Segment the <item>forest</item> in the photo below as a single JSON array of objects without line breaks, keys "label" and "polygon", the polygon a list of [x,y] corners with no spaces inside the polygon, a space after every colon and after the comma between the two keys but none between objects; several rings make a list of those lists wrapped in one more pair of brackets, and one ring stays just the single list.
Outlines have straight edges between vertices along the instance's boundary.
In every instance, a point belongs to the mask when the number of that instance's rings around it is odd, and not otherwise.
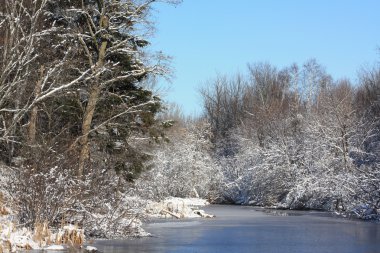
[{"label": "forest", "polygon": [[[344,216],[353,216],[363,219],[380,220],[380,63],[359,70],[356,84],[347,79],[335,80],[316,59],[310,59],[301,65],[290,63],[288,67],[278,68],[266,62],[249,63],[245,72],[232,75],[221,74],[206,82],[199,91],[203,105],[203,113],[196,117],[185,117],[177,105],[167,104],[155,85],[158,78],[170,78],[172,73],[170,57],[161,52],[152,52],[149,47],[155,24],[151,17],[155,0],[128,0],[122,1],[100,0],[0,0],[0,217],[0,223],[13,222],[17,227],[36,228],[38,224],[47,224],[54,229],[66,224],[73,224],[85,229],[84,233],[90,237],[117,238],[140,234],[139,221],[144,218],[144,207],[148,201],[159,201],[169,197],[193,197],[207,199],[210,203],[248,205],[284,209],[332,211]],[[178,0],[159,1],[176,5]]]}]

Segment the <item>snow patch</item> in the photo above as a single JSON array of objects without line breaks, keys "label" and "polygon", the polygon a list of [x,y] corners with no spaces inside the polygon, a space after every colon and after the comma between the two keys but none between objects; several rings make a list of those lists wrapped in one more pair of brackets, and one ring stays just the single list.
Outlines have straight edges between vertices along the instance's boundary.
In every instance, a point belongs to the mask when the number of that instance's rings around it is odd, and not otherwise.
[{"label": "snow patch", "polygon": [[96,247],[90,246],[86,246],[85,251],[88,252],[97,252],[98,251]]},{"label": "snow patch", "polygon": [[170,197],[158,202],[151,202],[147,205],[146,209],[146,213],[151,217],[166,218],[175,218],[179,219],[184,218],[196,218],[200,217],[209,218],[214,217],[213,215],[207,214],[202,210],[198,209],[201,207],[210,204],[207,200],[195,198],[178,198]]},{"label": "snow patch", "polygon": [[65,250],[65,247],[62,245],[53,245],[49,246],[43,249],[46,250],[53,250],[58,251]]}]

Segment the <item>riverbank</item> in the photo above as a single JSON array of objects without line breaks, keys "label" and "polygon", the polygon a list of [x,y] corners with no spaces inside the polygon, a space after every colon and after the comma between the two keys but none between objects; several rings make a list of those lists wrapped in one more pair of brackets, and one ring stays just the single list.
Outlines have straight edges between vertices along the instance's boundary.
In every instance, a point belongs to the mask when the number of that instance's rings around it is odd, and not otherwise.
[{"label": "riverbank", "polygon": [[[86,227],[82,228],[75,225],[63,225],[59,228],[50,228],[48,222],[35,224],[34,229],[28,229],[19,225],[15,224],[13,220],[15,215],[11,210],[1,205],[0,212],[0,253],[7,252],[16,252],[20,250],[65,250],[71,247],[80,249],[85,242]],[[178,198],[170,197],[158,202],[136,199],[134,201],[145,202],[145,206],[141,211],[142,215],[151,218],[178,219],[201,218],[212,218],[214,216],[203,211],[202,208],[210,204],[207,200],[196,198]],[[129,225],[134,232],[132,237],[144,237],[151,236],[141,226],[143,224],[139,218],[134,218]],[[125,237],[131,236],[126,233]],[[88,237],[89,241],[94,238]]]}]

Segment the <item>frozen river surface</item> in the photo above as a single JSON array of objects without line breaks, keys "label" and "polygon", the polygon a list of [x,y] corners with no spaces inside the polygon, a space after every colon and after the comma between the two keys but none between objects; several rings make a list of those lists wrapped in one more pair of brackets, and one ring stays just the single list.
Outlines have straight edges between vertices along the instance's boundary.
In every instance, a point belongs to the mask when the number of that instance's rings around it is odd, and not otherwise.
[{"label": "frozen river surface", "polygon": [[96,241],[95,246],[104,253],[138,253],[148,252],[209,253],[213,252],[220,253],[243,252],[252,253],[256,252],[265,253],[306,253],[310,252],[333,253],[380,253],[380,224],[376,223],[357,221],[331,217],[331,215],[325,213],[313,212],[280,211],[266,213],[251,207],[233,206],[210,206],[204,209],[209,213],[214,214],[218,217],[211,219],[203,219],[154,221],[145,226],[146,230],[154,235],[154,237],[129,240]]}]

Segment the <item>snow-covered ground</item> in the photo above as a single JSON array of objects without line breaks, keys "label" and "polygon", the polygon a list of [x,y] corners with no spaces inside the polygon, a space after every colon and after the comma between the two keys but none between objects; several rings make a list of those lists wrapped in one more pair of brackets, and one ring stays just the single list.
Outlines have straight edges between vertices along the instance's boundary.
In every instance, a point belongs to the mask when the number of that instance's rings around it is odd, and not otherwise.
[{"label": "snow-covered ground", "polygon": [[[85,239],[84,230],[72,225],[67,225],[54,231],[49,228],[47,223],[38,224],[33,230],[17,226],[13,221],[14,214],[8,208],[2,207],[0,217],[0,252],[16,252],[21,249],[65,250],[67,245],[82,245]],[[159,202],[148,201],[145,210],[146,214],[150,217],[169,218],[195,218],[199,217],[208,218],[215,216],[206,213],[200,208],[210,204],[207,200],[196,198],[177,198],[171,197]],[[137,218],[134,222],[134,226],[141,227],[142,223]],[[150,235],[141,229],[138,236],[147,236]],[[93,252],[97,249],[87,245],[86,251]]]},{"label": "snow-covered ground", "polygon": [[[35,229],[34,232],[25,228],[17,228],[12,222],[6,221],[10,218],[3,215],[0,219],[0,253],[17,252],[20,250],[50,250],[59,251],[66,250],[69,245],[74,245],[80,247],[84,239],[84,233],[83,229],[79,229],[75,226],[71,225],[65,226],[54,233],[50,232],[47,226],[42,230]],[[96,252],[97,248],[90,246],[85,247],[86,252]]]},{"label": "snow-covered ground", "polygon": [[63,250],[67,247],[63,245],[81,245],[84,241],[84,231],[73,225],[66,225],[54,232],[49,229],[47,223],[44,223],[36,225],[34,230],[31,230],[24,227],[17,227],[13,221],[12,223],[12,215],[10,211],[8,215],[0,215],[0,252],[16,252],[21,249],[25,250],[36,249],[59,250]]},{"label": "snow-covered ground", "polygon": [[195,218],[199,217],[210,218],[215,216],[206,213],[199,208],[209,204],[208,200],[196,198],[178,198],[170,197],[158,202],[149,202],[146,208],[146,212],[150,217],[169,218],[178,218],[176,219],[185,218]]}]

